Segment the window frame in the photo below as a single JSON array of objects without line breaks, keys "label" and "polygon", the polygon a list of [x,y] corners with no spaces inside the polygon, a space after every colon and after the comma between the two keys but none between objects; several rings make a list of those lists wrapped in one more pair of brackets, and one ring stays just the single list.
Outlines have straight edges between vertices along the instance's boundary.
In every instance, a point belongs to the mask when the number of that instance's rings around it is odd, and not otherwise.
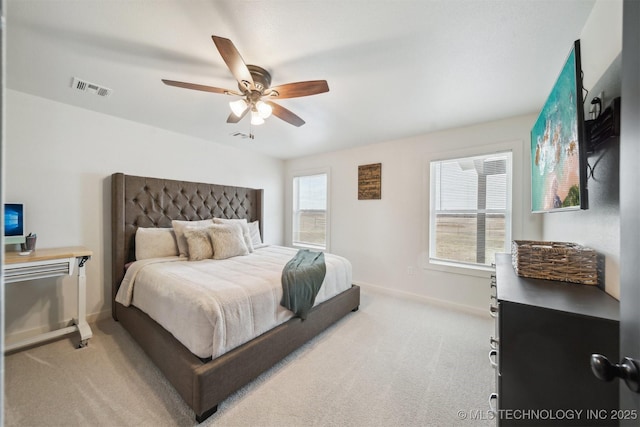
[{"label": "window frame", "polygon": [[[487,272],[494,271],[493,266],[452,260],[448,260],[432,257],[432,246],[435,242],[435,233],[431,231],[435,220],[435,192],[432,187],[435,183],[431,166],[435,162],[463,160],[481,156],[486,157],[503,154],[509,154],[507,169],[505,227],[505,234],[504,251],[509,253],[514,226],[513,216],[514,208],[513,196],[514,170],[514,165],[520,153],[515,143],[499,144],[491,146],[479,147],[473,150],[460,150],[453,152],[440,153],[436,156],[426,159],[425,184],[425,189],[427,193],[426,202],[426,211],[427,215],[425,227],[426,231],[425,248],[426,258],[423,268],[483,277],[487,277]],[[486,213],[493,212],[487,208]]]},{"label": "window frame", "polygon": [[[292,194],[290,207],[291,219],[290,231],[291,233],[291,245],[296,248],[300,248],[324,251],[330,251],[330,232],[331,228],[330,219],[330,199],[331,177],[329,168],[320,168],[318,169],[307,170],[294,172],[291,176],[290,180],[291,196]],[[296,242],[294,238],[296,232],[295,227],[296,223],[295,219],[296,213],[295,207],[297,202],[297,198],[295,180],[298,178],[315,176],[317,175],[326,175],[326,200],[325,223],[325,242],[324,246],[303,242]]]}]

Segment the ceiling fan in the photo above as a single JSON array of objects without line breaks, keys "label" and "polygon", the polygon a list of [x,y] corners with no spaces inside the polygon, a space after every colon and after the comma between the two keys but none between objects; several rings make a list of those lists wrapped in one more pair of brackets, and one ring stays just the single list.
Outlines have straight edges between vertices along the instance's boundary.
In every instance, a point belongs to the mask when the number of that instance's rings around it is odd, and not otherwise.
[{"label": "ceiling fan", "polygon": [[230,102],[232,112],[227,119],[227,123],[237,123],[250,112],[252,124],[257,125],[264,123],[264,120],[272,114],[288,123],[298,127],[303,125],[305,121],[289,110],[271,100],[301,97],[327,92],[329,88],[326,80],[316,80],[291,83],[270,87],[271,81],[271,75],[264,69],[258,66],[246,64],[233,43],[228,39],[216,36],[212,36],[213,41],[226,64],[238,83],[238,91],[191,83],[162,79],[165,84],[178,87],[241,97],[240,99]]}]

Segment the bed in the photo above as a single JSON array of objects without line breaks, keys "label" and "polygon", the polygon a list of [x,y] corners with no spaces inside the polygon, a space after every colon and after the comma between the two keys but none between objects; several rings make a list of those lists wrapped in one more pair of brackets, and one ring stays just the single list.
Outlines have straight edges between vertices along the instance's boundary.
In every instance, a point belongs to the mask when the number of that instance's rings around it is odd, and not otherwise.
[{"label": "bed", "polygon": [[[249,222],[257,221],[262,236],[262,206],[263,190],[128,175],[117,173],[111,176],[112,199],[112,315],[129,333],[166,377],[193,411],[199,423],[214,413],[221,402],[303,344],[349,313],[358,309],[360,300],[360,287],[351,284],[343,291],[314,306],[304,321],[295,316],[218,356],[215,350],[210,358],[204,353],[196,355],[161,325],[134,305],[126,305],[116,301],[116,296],[125,275],[126,267],[135,261],[135,235],[138,228],[171,228],[173,219],[194,221],[212,218],[245,219]],[[268,250],[258,249],[255,253],[268,254]]]}]

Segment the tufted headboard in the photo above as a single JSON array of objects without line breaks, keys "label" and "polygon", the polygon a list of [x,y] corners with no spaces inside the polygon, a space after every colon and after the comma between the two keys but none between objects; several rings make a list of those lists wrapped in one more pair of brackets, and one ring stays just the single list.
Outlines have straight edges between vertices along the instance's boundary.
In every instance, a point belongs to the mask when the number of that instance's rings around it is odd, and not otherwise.
[{"label": "tufted headboard", "polygon": [[249,222],[259,220],[261,236],[263,227],[262,212],[263,190],[237,187],[125,175],[121,173],[116,173],[111,176],[112,194],[112,312],[115,319],[115,296],[125,273],[125,264],[135,260],[135,234],[138,227],[171,227],[171,220],[198,220],[216,217],[221,218],[246,218]]}]

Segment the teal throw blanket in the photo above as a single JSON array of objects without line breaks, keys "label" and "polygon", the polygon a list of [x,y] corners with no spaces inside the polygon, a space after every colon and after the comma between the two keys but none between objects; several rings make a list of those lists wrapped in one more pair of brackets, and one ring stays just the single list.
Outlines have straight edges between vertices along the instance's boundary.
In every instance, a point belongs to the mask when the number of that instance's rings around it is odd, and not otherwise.
[{"label": "teal throw blanket", "polygon": [[304,320],[306,318],[309,311],[313,306],[318,292],[324,280],[326,272],[326,266],[323,252],[315,252],[305,249],[301,249],[297,253],[285,266],[282,273],[283,296],[281,301],[281,305],[287,308]]}]

